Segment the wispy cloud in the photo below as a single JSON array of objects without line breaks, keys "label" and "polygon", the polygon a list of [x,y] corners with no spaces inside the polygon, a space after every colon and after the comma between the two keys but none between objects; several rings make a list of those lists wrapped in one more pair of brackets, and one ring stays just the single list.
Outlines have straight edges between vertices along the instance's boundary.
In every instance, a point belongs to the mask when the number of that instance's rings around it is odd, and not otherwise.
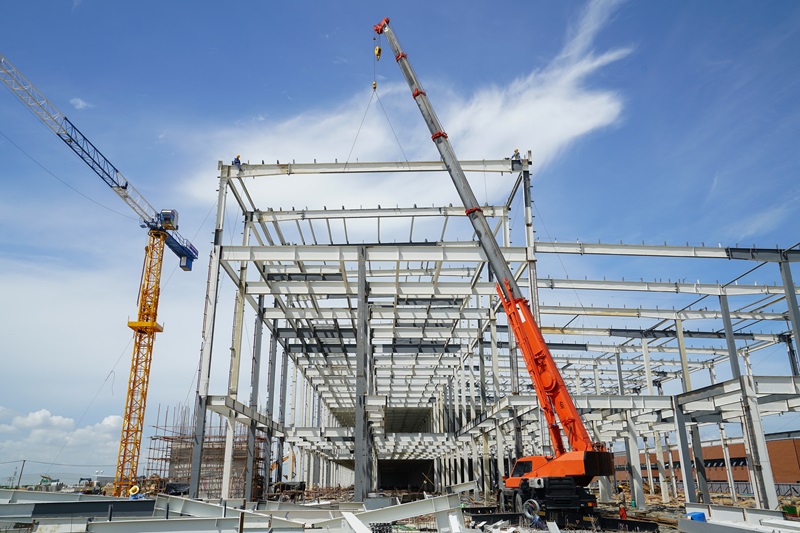
[{"label": "wispy cloud", "polygon": [[611,17],[622,2],[621,0],[598,0],[587,4],[582,15],[568,32],[568,40],[559,57],[568,61],[577,62],[591,55],[591,47],[599,31],[605,27]]},{"label": "wispy cloud", "polygon": [[[457,94],[437,79],[422,80],[460,159],[509,157],[514,148],[533,149],[534,167],[546,166],[581,137],[609,126],[619,120],[624,105],[621,96],[613,90],[587,86],[586,80],[599,70],[631,53],[631,48],[619,48],[597,53],[592,48],[595,37],[608,22],[620,2],[614,1],[590,2],[569,34],[563,50],[542,70],[536,70],[504,86],[492,85],[481,87],[470,94]],[[239,153],[254,162],[295,159],[299,162],[346,160],[352,149],[350,160],[402,160],[439,159],[415,104],[407,97],[408,89],[402,81],[379,84],[380,105],[374,100],[362,124],[369,92],[362,92],[333,110],[306,112],[278,123],[268,120],[251,126],[241,122],[235,129],[215,127],[201,129],[219,133],[211,137],[201,137],[192,132],[177,137],[184,139],[189,152],[218,153],[222,156]],[[425,204],[458,201],[448,179],[403,175],[374,177],[348,177],[347,187],[330,178],[302,178],[304,194],[298,195],[298,178],[268,181],[269,206],[307,206],[338,205],[357,206]],[[208,168],[197,168],[195,177],[187,186],[191,195],[207,204],[215,192],[207,185]],[[486,190],[490,197],[507,189],[507,183],[492,179]],[[402,80],[399,69],[394,80]],[[392,123],[387,123],[384,108]]]},{"label": "wispy cloud", "polygon": [[738,241],[755,237],[759,237],[770,233],[786,223],[790,216],[794,211],[796,207],[797,198],[793,198],[770,206],[761,211],[745,216],[738,220],[738,224],[736,224],[730,228],[728,233],[730,237]]},{"label": "wispy cloud", "polygon": [[80,110],[94,107],[93,105],[80,98],[70,98],[70,103],[75,109]]}]

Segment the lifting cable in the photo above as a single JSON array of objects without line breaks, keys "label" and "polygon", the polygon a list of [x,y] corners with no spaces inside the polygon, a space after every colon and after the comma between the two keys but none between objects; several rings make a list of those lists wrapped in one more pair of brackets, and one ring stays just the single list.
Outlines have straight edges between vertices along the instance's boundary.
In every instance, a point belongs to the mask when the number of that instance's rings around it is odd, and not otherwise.
[{"label": "lifting cable", "polygon": [[62,184],[87,200],[106,210],[125,218],[138,221],[139,217],[133,217],[127,214],[120,212],[97,201],[85,194],[57,175],[46,167],[40,162],[27,152],[1,130],[0,131],[0,135],[24,155],[48,174]]},{"label": "lifting cable", "polygon": [[382,53],[382,49],[379,42],[380,34],[376,37],[372,37],[375,43],[373,59],[373,73],[372,92],[360,124],[355,136],[354,140],[347,158],[345,162],[345,169],[346,169],[351,157],[357,141],[364,124],[366,117],[372,103],[373,98],[377,99],[390,128],[406,163],[409,162],[394,128],[391,122],[384,106],[377,92],[377,63],[380,59]]},{"label": "lifting cable", "polygon": [[392,125],[388,115],[376,91],[376,97],[383,111],[388,123],[391,130],[397,142],[399,148],[403,156],[405,163],[409,163],[408,159],[403,149],[399,139]]},{"label": "lifting cable", "polygon": [[358,138],[362,128],[371,104],[373,97],[377,94],[375,88],[373,88],[373,91],[370,97],[370,99],[366,108],[352,145],[349,153],[347,158],[345,162],[345,170],[346,170],[356,144]]}]

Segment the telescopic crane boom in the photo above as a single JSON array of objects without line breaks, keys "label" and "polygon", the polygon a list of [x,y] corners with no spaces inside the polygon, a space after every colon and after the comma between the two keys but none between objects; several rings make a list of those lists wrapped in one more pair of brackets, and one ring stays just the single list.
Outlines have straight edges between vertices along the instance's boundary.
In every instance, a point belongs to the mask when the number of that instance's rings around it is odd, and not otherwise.
[{"label": "telescopic crane boom", "polygon": [[[402,49],[389,24],[389,17],[374,26],[375,33],[385,35],[430,132],[431,136],[452,179],[493,273],[498,281],[497,289],[516,340],[535,388],[540,407],[545,416],[554,450],[555,458],[536,457],[526,477],[568,477],[576,480],[577,485],[586,486],[595,475],[608,475],[613,467],[611,456],[602,443],[592,442],[528,305],[496,241],[445,132],[405,53]],[[568,440],[570,451],[566,449],[562,437],[562,429]]]},{"label": "telescopic crane boom", "polygon": [[134,345],[115,480],[115,495],[124,495],[135,484],[141,443],[155,333],[164,331],[156,321],[160,288],[163,254],[165,245],[177,255],[183,270],[190,271],[194,260],[198,257],[197,249],[178,233],[178,213],[174,210],[157,211],[151,205],[101,152],[79,131],[77,127],[25,78],[4,56],[0,54],[0,79],[32,112],[91,168],[139,217],[141,227],[148,228],[149,240],[146,249],[143,274],[139,292],[137,320],[127,323],[134,332]]}]

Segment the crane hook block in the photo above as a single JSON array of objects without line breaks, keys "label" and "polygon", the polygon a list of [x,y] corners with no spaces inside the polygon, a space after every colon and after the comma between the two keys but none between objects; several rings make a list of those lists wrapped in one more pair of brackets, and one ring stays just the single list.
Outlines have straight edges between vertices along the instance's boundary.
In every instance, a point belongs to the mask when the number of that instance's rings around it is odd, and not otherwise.
[{"label": "crane hook block", "polygon": [[382,51],[381,47],[378,45],[377,45],[374,50],[376,60],[380,60]]}]

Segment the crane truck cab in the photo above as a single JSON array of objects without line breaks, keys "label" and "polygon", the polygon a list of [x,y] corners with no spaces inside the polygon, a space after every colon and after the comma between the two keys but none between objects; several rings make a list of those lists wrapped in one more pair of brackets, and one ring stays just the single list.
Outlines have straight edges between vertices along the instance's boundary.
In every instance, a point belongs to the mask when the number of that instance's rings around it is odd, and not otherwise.
[{"label": "crane truck cab", "polygon": [[504,509],[516,512],[524,512],[523,505],[529,500],[534,500],[539,513],[553,520],[566,519],[571,516],[577,518],[593,514],[597,507],[596,497],[585,489],[596,476],[610,475],[614,471],[610,453],[605,452],[585,451],[569,451],[557,457],[549,456],[530,456],[519,458],[516,462],[510,476],[505,478],[500,500]]}]

